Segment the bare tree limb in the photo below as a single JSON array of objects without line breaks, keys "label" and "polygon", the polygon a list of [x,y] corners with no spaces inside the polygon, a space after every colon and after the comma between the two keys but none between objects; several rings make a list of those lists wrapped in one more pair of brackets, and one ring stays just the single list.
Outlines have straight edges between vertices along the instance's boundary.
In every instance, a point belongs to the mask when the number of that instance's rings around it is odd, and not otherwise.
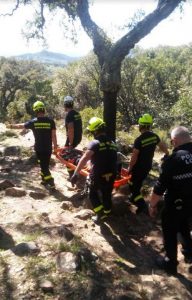
[{"label": "bare tree limb", "polygon": [[41,8],[40,12],[41,16],[42,27],[43,27],[45,23],[44,10],[44,1],[42,0],[40,0],[40,10]]},{"label": "bare tree limb", "polygon": [[98,57],[100,65],[103,65],[103,63],[109,50],[109,49],[112,45],[111,41],[109,39],[104,31],[92,20],[90,15],[89,12],[89,8],[88,1],[86,0],[77,0],[78,5],[77,6],[77,14],[85,31],[92,40],[93,41],[94,51],[95,53]]},{"label": "bare tree limb", "polygon": [[12,16],[17,9],[18,9],[20,4],[20,0],[17,0],[16,3],[15,7],[14,7],[10,13],[0,14],[0,16],[4,16],[2,17],[8,16]]},{"label": "bare tree limb", "polygon": [[151,30],[163,20],[168,17],[179,4],[185,0],[159,0],[157,7],[154,11],[146,16],[142,21],[138,22],[136,26],[128,33],[120,39],[115,43],[112,50],[111,51],[110,56],[118,58],[118,59],[117,63],[121,62],[129,52],[135,45],[135,44],[148,34],[152,31]]}]

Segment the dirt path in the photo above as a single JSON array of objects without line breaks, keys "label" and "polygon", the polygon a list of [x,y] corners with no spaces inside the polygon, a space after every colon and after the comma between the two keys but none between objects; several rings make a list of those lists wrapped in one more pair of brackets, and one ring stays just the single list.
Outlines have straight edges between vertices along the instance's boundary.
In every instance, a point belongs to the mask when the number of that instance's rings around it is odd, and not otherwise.
[{"label": "dirt path", "polygon": [[[80,189],[74,189],[68,181],[66,168],[57,161],[52,167],[52,172],[55,178],[57,189],[54,193],[43,188],[39,183],[39,173],[38,166],[30,163],[27,157],[13,157],[1,157],[1,169],[0,180],[8,179],[25,190],[27,194],[19,198],[6,196],[4,190],[0,191],[0,292],[2,300],[17,299],[58,299],[62,300],[69,299],[95,300],[99,299],[150,299],[154,300],[163,299],[192,299],[192,277],[189,266],[183,264],[183,258],[179,252],[179,270],[181,274],[176,278],[159,271],[155,268],[154,259],[162,248],[159,222],[152,222],[148,216],[136,216],[133,207],[128,207],[125,194],[114,193],[114,216],[106,223],[100,226],[94,224],[86,214],[91,215],[91,210],[87,210],[88,201],[81,197]],[[80,270],[70,274],[62,272],[56,267],[56,260],[58,253],[69,251],[77,254],[83,249],[87,249],[98,258],[93,262],[88,258],[83,261]],[[40,251],[38,255],[19,256],[14,254],[12,250],[14,246],[24,242],[33,242],[39,247]],[[3,141],[1,147],[7,147],[11,145],[30,147],[33,143],[30,133],[26,136],[19,136],[15,138],[10,138]],[[46,293],[41,289],[41,282],[45,279],[51,281],[53,285],[53,291]],[[61,226],[65,226],[73,235],[72,241],[67,242],[60,233]],[[30,191],[39,192],[45,196],[43,199],[35,199],[30,196]],[[59,133],[59,140],[63,143],[64,139],[63,133]]]}]

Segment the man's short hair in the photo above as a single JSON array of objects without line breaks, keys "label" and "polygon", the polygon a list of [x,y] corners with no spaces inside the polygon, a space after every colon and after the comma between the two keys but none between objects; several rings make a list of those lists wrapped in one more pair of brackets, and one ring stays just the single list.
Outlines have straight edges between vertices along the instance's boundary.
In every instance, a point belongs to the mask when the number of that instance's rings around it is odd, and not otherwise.
[{"label": "man's short hair", "polygon": [[179,127],[175,127],[171,132],[171,136],[172,140],[174,138],[178,138],[184,141],[189,141],[187,142],[191,141],[191,138],[189,130],[186,127],[182,126],[177,126]]}]

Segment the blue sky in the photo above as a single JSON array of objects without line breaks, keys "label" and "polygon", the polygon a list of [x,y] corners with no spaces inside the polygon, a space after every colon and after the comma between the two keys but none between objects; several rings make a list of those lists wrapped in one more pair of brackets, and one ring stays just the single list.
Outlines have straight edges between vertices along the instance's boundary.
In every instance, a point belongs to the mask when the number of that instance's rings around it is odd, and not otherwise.
[{"label": "blue sky", "polygon": [[[98,25],[106,30],[109,36],[111,36],[115,40],[121,37],[126,31],[121,31],[116,28],[125,24],[127,24],[138,8],[142,9],[147,13],[151,12],[157,4],[152,0],[101,0],[96,0],[93,6],[91,6],[90,11],[92,18]],[[179,9],[178,9],[167,19],[161,22],[150,34],[140,41],[138,45],[145,48],[154,47],[161,45],[171,45],[175,46],[183,44],[188,44],[192,42],[191,27],[192,29],[192,5],[188,1],[184,6],[184,10],[181,15]],[[24,29],[26,20],[32,19],[34,8],[28,6],[21,8],[15,12],[14,16],[10,17],[0,17],[0,38],[1,44],[0,51],[0,55],[7,56],[20,54],[28,52],[34,52],[41,51],[43,48],[39,42],[34,40],[28,44],[21,34],[22,29]],[[62,26],[58,26],[63,18],[65,20],[65,16],[59,13],[53,17],[48,14],[48,24],[46,34],[48,45],[48,50],[75,56],[86,55],[92,48],[92,42],[80,27],[80,24],[75,25],[78,30],[78,44],[74,45],[71,40],[64,37],[63,31],[67,32],[70,37],[68,30],[64,30]],[[5,13],[10,11],[16,1],[12,0],[0,0],[0,11]]]}]

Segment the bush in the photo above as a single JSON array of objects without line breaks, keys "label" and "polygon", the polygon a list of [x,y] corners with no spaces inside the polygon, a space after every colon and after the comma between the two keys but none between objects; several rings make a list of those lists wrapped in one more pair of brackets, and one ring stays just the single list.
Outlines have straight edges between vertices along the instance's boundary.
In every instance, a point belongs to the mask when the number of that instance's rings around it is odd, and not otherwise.
[{"label": "bush", "polygon": [[88,125],[89,120],[93,117],[96,117],[103,118],[103,108],[104,107],[100,106],[95,109],[91,108],[92,107],[87,107],[83,109],[80,113],[82,118],[83,124],[83,129],[85,133],[86,129],[86,128]]},{"label": "bush", "polygon": [[13,137],[17,137],[18,135],[14,132],[10,130],[8,130],[2,133],[0,133],[0,141],[3,141],[7,138]]}]

